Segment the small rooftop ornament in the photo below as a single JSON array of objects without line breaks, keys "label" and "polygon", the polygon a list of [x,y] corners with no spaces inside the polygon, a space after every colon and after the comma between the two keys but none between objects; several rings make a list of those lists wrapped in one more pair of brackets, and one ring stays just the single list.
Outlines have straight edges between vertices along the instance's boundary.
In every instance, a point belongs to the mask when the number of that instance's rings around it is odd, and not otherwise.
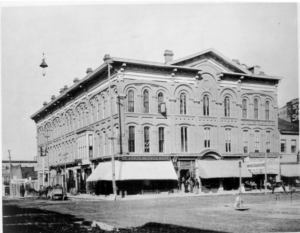
[{"label": "small rooftop ornament", "polygon": [[40,66],[41,67],[43,68],[43,72],[42,73],[44,77],[46,75],[46,71],[45,68],[48,67],[48,66],[45,61],[44,54],[43,52],[43,57],[42,62]]}]

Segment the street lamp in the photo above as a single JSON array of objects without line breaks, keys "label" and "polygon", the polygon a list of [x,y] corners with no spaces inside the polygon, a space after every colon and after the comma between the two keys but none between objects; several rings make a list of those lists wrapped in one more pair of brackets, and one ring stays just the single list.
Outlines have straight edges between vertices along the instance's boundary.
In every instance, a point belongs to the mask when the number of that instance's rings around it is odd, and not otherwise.
[{"label": "street lamp", "polygon": [[115,163],[114,152],[114,148],[113,125],[113,120],[112,109],[111,90],[111,85],[110,68],[111,68],[110,63],[113,63],[109,54],[107,54],[104,56],[104,60],[106,64],[107,62],[108,72],[108,78],[109,92],[109,96],[110,114],[110,122],[111,134],[109,139],[111,139],[112,157],[111,159],[112,163],[112,183],[114,196],[114,200],[116,199],[116,195],[117,195],[116,191],[115,172]]},{"label": "street lamp", "polygon": [[42,73],[44,77],[46,75],[46,71],[45,68],[48,67],[48,66],[45,61],[44,54],[43,52],[43,57],[42,62],[40,66],[41,67],[43,68],[43,72]]}]

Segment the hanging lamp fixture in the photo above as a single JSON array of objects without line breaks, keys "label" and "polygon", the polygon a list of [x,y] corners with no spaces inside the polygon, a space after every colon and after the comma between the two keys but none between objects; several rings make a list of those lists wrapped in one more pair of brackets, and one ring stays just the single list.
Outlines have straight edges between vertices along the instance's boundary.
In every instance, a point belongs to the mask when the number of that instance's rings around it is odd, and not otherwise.
[{"label": "hanging lamp fixture", "polygon": [[46,75],[46,71],[45,68],[48,67],[48,66],[45,61],[44,54],[43,52],[43,57],[42,62],[40,66],[41,67],[43,68],[43,72],[42,73],[44,77]]}]

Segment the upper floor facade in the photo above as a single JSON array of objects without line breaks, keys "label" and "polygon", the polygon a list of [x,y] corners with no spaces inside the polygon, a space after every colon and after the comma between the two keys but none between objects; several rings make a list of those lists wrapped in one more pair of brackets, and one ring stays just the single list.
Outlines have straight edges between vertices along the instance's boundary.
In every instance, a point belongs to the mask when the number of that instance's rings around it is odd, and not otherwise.
[{"label": "upper floor facade", "polygon": [[[256,67],[249,68],[229,59],[212,48],[205,51],[177,60],[172,60],[172,51],[166,51],[165,55],[166,63],[158,63],[116,58],[111,58],[112,63],[110,67],[111,79],[111,89],[109,94],[108,77],[108,67],[106,62],[94,71],[88,69],[87,76],[81,80],[75,79],[74,84],[70,88],[64,87],[57,99],[53,96],[50,103],[44,103],[44,107],[30,117],[36,121],[38,153],[47,145],[47,158],[44,162],[51,165],[69,163],[77,159],[92,159],[103,158],[111,156],[113,142],[116,155],[138,155],[145,156],[149,155],[184,156],[203,156],[206,151],[214,152],[225,157],[234,157],[244,155],[250,152],[279,152],[277,89],[280,77],[266,75]],[[116,140],[111,140],[111,130],[113,136]],[[110,121],[112,115],[113,125]]]}]

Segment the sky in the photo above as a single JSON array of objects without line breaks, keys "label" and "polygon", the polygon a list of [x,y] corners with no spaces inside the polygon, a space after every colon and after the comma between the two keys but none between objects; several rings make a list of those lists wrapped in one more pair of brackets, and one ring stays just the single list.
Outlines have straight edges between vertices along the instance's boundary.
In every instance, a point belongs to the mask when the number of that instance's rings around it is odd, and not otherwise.
[{"label": "sky", "polygon": [[[8,150],[11,150],[12,160],[32,160],[37,154],[36,128],[35,123],[30,116],[42,108],[44,100],[49,102],[52,95],[59,96],[59,91],[64,85],[71,86],[75,77],[82,78],[86,75],[87,68],[95,69],[103,63],[103,58],[105,54],[117,57],[159,62],[164,62],[164,51],[168,49],[174,51],[174,60],[212,47],[231,59],[237,59],[248,66],[259,65],[266,74],[284,77],[278,87],[278,99],[279,107],[284,106],[290,100],[299,96],[298,67],[298,43],[297,38],[298,20],[296,3],[184,3],[180,2],[159,4],[147,3],[140,4],[126,3],[119,4],[95,3],[88,5],[75,5],[35,6],[3,7],[1,11],[1,63],[2,159],[8,159]],[[43,75],[40,66],[44,52],[48,66],[45,77]]]}]

